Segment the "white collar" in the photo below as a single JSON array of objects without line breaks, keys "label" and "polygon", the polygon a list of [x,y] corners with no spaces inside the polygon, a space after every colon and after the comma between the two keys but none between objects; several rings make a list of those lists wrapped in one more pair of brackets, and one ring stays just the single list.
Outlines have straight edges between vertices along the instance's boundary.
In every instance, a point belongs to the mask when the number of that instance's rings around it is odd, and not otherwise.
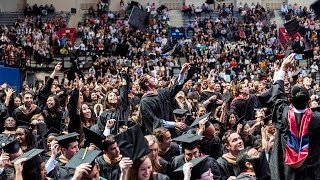
[{"label": "white collar", "polygon": [[293,107],[295,113],[300,113],[300,114],[304,113],[307,109],[299,110]]}]

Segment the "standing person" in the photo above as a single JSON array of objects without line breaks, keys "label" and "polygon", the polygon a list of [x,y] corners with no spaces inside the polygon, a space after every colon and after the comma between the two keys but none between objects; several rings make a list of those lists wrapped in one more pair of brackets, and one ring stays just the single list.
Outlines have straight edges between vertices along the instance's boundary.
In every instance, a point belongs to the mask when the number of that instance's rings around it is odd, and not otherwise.
[{"label": "standing person", "polygon": [[174,122],[173,109],[174,98],[177,93],[182,89],[185,82],[185,74],[191,66],[187,63],[183,65],[183,66],[179,74],[178,81],[175,82],[173,86],[167,88],[163,88],[157,89],[158,84],[158,80],[154,77],[147,74],[141,75],[139,82],[140,86],[145,92],[145,93],[140,102],[141,110],[142,127],[144,128],[147,134],[152,134],[155,128],[163,127],[172,129],[176,127],[183,130],[186,126],[186,124],[181,122]]},{"label": "standing person", "polygon": [[231,102],[230,109],[231,112],[235,112],[238,117],[243,121],[253,120],[255,116],[254,117],[255,113],[254,109],[258,106],[257,99],[255,95],[251,95],[249,91],[250,90],[246,83],[241,83],[239,86],[239,96],[237,97]]},{"label": "standing person", "polygon": [[312,62],[314,63],[310,66],[311,72],[311,78],[314,80],[316,80],[316,75],[318,72],[318,64],[317,66],[316,62]]},{"label": "standing person", "polygon": [[320,142],[319,144],[320,136],[320,112],[313,112],[308,106],[310,98],[308,90],[302,84],[297,84],[292,87],[289,98],[286,97],[284,85],[285,77],[286,73],[291,66],[295,63],[294,54],[291,54],[283,60],[280,70],[274,76],[274,82],[271,88],[259,97],[262,104],[273,109],[273,115],[272,120],[277,130],[270,158],[270,164],[271,178],[276,180],[311,179],[320,179],[320,174],[318,170],[320,167]]}]

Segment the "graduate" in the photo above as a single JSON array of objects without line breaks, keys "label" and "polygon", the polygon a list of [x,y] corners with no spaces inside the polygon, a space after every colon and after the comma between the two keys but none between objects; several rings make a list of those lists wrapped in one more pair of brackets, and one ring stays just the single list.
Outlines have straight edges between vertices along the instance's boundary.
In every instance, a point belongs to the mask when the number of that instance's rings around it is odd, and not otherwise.
[{"label": "graduate", "polygon": [[170,87],[165,88],[157,89],[158,81],[156,77],[153,77],[147,74],[142,75],[139,80],[139,84],[142,90],[146,92],[143,96],[140,103],[141,116],[142,122],[142,126],[146,132],[144,134],[152,134],[156,128],[163,127],[170,129],[178,128],[183,129],[186,127],[186,124],[181,122],[174,122],[173,109],[174,98],[179,91],[182,90],[184,84],[188,79],[189,75],[185,80],[185,73],[189,70],[190,66],[187,62],[182,67],[177,81]]},{"label": "graduate", "polygon": [[[182,152],[182,154],[173,158],[168,167],[168,173],[171,179],[176,180],[183,180],[183,173],[180,171],[174,171],[177,169],[185,164],[185,163],[190,161],[201,156],[201,152],[200,151],[199,146],[200,141],[203,136],[200,136],[196,134],[190,134],[186,133],[172,140],[176,141],[181,142]],[[216,160],[212,158],[208,157],[210,162],[210,167],[211,171],[214,175],[214,179],[219,179],[220,177],[220,173],[219,166]]]},{"label": "graduate", "polygon": [[319,139],[320,141],[320,120],[319,122],[320,112],[314,111],[307,107],[310,99],[308,90],[301,84],[297,84],[292,87],[288,98],[286,95],[284,86],[286,71],[296,63],[295,54],[291,54],[284,59],[278,72],[276,72],[273,80],[274,82],[271,88],[259,96],[262,105],[273,109],[273,113],[272,120],[277,130],[275,136],[274,143],[270,157],[270,164],[271,178],[275,180],[283,180],[304,179],[308,180],[320,178],[320,174],[318,170],[320,166],[320,154],[319,150],[320,146]]}]

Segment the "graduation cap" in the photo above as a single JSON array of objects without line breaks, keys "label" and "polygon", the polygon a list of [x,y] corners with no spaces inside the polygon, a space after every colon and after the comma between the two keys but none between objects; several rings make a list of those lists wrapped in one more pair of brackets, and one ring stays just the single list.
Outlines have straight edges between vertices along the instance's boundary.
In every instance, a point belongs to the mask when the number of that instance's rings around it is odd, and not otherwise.
[{"label": "graduation cap", "polygon": [[226,131],[225,126],[223,123],[217,120],[213,120],[209,121],[214,125],[216,124],[220,126],[220,134],[222,134]]},{"label": "graduation cap", "polygon": [[295,19],[291,20],[285,23],[284,26],[287,31],[288,34],[291,35],[297,32],[299,32],[300,28],[299,22]]},{"label": "graduation cap", "polygon": [[65,166],[65,167],[74,169],[78,166],[84,163],[87,163],[93,166],[95,162],[95,159],[103,152],[99,150],[88,150],[88,148],[84,149],[85,148],[82,148],[71,158]]},{"label": "graduation cap", "polygon": [[204,3],[209,4],[214,4],[214,0],[206,0],[206,2]]},{"label": "graduation cap", "polygon": [[23,154],[17,158],[10,162],[14,163],[13,164],[18,160],[22,158],[26,158],[26,161],[28,161],[33,158],[37,156],[40,156],[41,153],[44,152],[44,149],[31,149],[31,150]]},{"label": "graduation cap", "polygon": [[45,123],[39,123],[36,125],[37,129],[37,136],[38,134],[40,138],[41,136],[41,138],[47,133],[48,129],[47,128],[47,124]]},{"label": "graduation cap", "polygon": [[310,6],[313,10],[316,15],[319,16],[320,16],[320,1],[317,1],[315,2]]},{"label": "graduation cap", "polygon": [[46,138],[48,138],[48,136],[53,135],[53,134],[57,136],[60,134],[60,131],[57,129],[53,127],[52,127],[41,137]]},{"label": "graduation cap", "polygon": [[[204,156],[203,156],[190,160],[189,162],[193,164],[193,167],[195,167],[208,158],[208,155]],[[183,171],[183,165],[181,166],[175,170],[174,171],[174,172]]]},{"label": "graduation cap", "polygon": [[120,150],[122,156],[125,157],[130,157],[131,160],[134,161],[148,154],[149,154],[149,146],[147,141],[144,137],[143,133],[141,129],[138,125],[134,125],[134,126],[130,128],[126,131],[119,134],[115,137],[117,143]]},{"label": "graduation cap", "polygon": [[17,127],[21,126],[20,127],[28,128],[26,129],[31,129],[36,128],[36,125],[34,124],[32,124],[29,122],[18,120],[16,121]]},{"label": "graduation cap", "polygon": [[187,75],[187,79],[190,78],[196,74],[199,74],[201,72],[201,68],[196,66],[191,66],[189,70],[188,71]]},{"label": "graduation cap", "polygon": [[157,7],[157,11],[161,11],[167,8],[165,5],[161,5],[158,9]]},{"label": "graduation cap", "polygon": [[83,130],[85,137],[86,141],[90,143],[92,143],[96,146],[101,150],[105,150],[106,148],[103,144],[103,143],[105,139],[105,138],[101,136],[101,135],[89,129],[84,127]]},{"label": "graduation cap", "polygon": [[204,137],[196,134],[186,133],[173,139],[172,140],[176,141],[181,142],[182,148],[185,149],[189,149],[189,150],[193,149],[199,145],[199,141]]},{"label": "graduation cap", "polygon": [[127,44],[118,44],[113,55],[116,56],[123,56],[121,57],[127,56],[129,48],[129,45]]},{"label": "graduation cap", "polygon": [[185,117],[188,111],[189,110],[183,109],[175,109],[173,112],[176,117]]},{"label": "graduation cap", "polygon": [[[211,112],[210,112],[206,114],[194,120],[194,121],[191,125],[191,127],[193,127],[199,124],[200,121],[207,118],[209,120],[209,117],[211,114]],[[206,127],[210,124],[207,124],[209,121],[207,123],[206,122]]]},{"label": "graduation cap", "polygon": [[20,146],[18,141],[16,140],[15,136],[11,135],[3,135],[1,136],[0,137],[0,148],[5,152],[10,154],[11,153],[16,153],[20,150]]},{"label": "graduation cap", "polygon": [[62,145],[66,145],[72,142],[78,141],[79,139],[79,134],[75,132],[73,132],[71,133],[59,136],[56,138],[58,142],[58,144],[64,146]]},{"label": "graduation cap", "polygon": [[133,7],[133,8],[130,15],[128,23],[135,28],[137,28],[139,30],[145,30],[147,28],[149,16],[149,13],[140,9],[136,7]]},{"label": "graduation cap", "polygon": [[137,6],[138,7],[139,6],[139,2],[133,1],[132,0],[130,4],[133,6]]}]

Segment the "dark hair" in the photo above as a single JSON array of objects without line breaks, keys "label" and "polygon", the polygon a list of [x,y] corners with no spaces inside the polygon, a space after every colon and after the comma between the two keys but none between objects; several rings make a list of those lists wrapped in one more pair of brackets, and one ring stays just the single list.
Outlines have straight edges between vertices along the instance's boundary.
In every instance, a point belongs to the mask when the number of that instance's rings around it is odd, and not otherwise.
[{"label": "dark hair", "polygon": [[237,157],[236,162],[240,171],[240,172],[244,172],[246,169],[246,165],[245,165],[247,161],[249,158],[248,154],[247,154],[250,149],[253,149],[250,147],[246,147],[245,149],[241,151]]},{"label": "dark hair", "polygon": [[45,106],[44,111],[56,113],[54,114],[58,114],[62,111],[60,105],[60,101],[58,97],[59,96],[54,95],[50,95],[47,99],[51,97],[52,97],[55,103],[54,107],[53,107],[50,109],[48,109],[47,105]]},{"label": "dark hair", "polygon": [[24,126],[18,126],[17,129],[20,128],[24,130],[26,139],[27,146],[27,150],[29,150],[33,149],[36,145],[35,138],[33,134],[32,135],[32,130],[28,128],[30,127]]},{"label": "dark hair", "polygon": [[30,179],[37,180],[41,180],[41,163],[43,163],[44,162],[40,156],[36,156],[31,159],[25,162],[23,166],[22,175],[23,179]]},{"label": "dark hair", "polygon": [[197,165],[192,168],[191,173],[191,178],[192,180],[196,179],[200,179],[202,174],[206,172],[210,169],[212,162],[213,161],[209,158],[208,158],[204,160]]},{"label": "dark hair", "polygon": [[222,143],[224,144],[228,143],[226,144],[230,143],[228,141],[228,139],[231,135],[232,134],[237,132],[233,130],[229,130],[225,132],[222,138]]},{"label": "dark hair", "polygon": [[23,99],[25,95],[29,94],[33,97],[34,97],[34,93],[31,91],[24,91],[22,94]]},{"label": "dark hair", "polygon": [[291,96],[289,98],[290,101],[295,108],[301,110],[306,108],[308,104],[310,99],[308,90],[302,85],[301,84],[297,84],[293,86],[291,90]]},{"label": "dark hair", "polygon": [[103,142],[106,149],[107,150],[109,146],[115,143],[116,142],[115,137],[115,136],[111,134],[109,135],[105,138],[104,142]]}]

